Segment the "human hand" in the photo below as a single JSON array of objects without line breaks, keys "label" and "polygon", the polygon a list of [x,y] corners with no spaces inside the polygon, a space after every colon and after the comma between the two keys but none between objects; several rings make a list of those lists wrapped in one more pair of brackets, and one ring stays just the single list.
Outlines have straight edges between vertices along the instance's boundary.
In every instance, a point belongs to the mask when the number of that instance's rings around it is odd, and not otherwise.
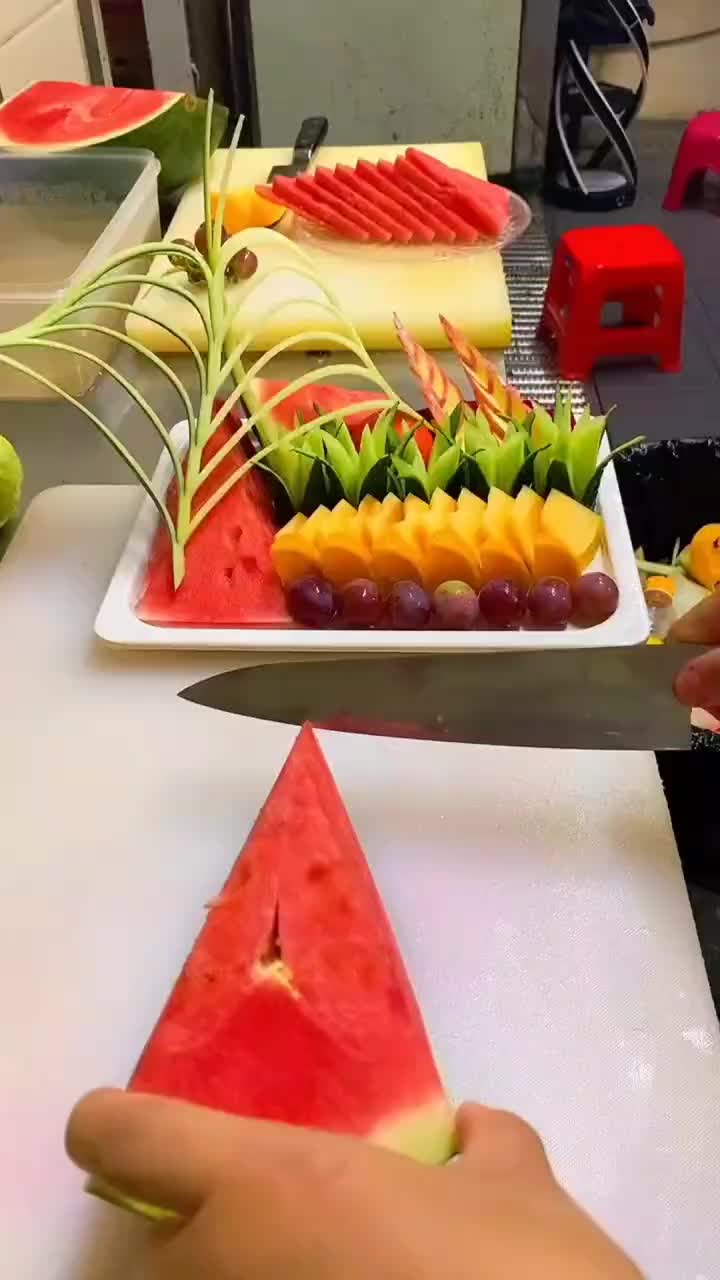
[{"label": "human hand", "polygon": [[175,1226],[155,1228],[148,1255],[148,1280],[388,1280],[584,1280],[642,1280],[637,1269],[556,1183],[538,1135],[516,1116],[469,1104],[459,1111],[460,1159],[443,1168],[432,1168],[358,1140],[283,1125],[239,1118],[165,1099],[108,1090],[89,1094],[75,1109],[68,1125],[67,1146],[73,1161],[127,1195],[175,1210],[183,1219]]},{"label": "human hand", "polygon": [[668,639],[675,642],[698,644],[717,647],[709,653],[688,662],[676,678],[674,688],[677,697],[684,705],[703,708],[720,720],[720,590],[716,590],[675,622],[670,631]]}]

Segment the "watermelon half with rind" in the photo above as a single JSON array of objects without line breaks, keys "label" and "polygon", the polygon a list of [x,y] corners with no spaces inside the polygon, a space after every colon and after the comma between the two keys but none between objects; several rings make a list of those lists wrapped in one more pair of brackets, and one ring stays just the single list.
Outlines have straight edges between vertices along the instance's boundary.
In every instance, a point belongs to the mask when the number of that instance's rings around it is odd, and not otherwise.
[{"label": "watermelon half with rind", "polygon": [[[0,149],[60,152],[101,145],[148,149],[156,154],[161,163],[161,187],[169,191],[184,186],[201,173],[207,103],[191,95],[174,92],[79,84],[61,81],[37,81],[0,105]],[[224,106],[214,105],[211,146],[213,150],[218,146],[227,127],[228,113]]]},{"label": "watermelon half with rind", "polygon": [[[439,1075],[417,1002],[382,902],[352,823],[312,728],[304,726],[220,895],[208,905],[207,919],[131,1079],[130,1089],[177,1098],[237,1115],[283,1122],[362,1138],[434,1165],[446,1162],[455,1150],[454,1116]],[[157,1217],[157,1211],[128,1201],[97,1183],[92,1189],[117,1202]]]}]

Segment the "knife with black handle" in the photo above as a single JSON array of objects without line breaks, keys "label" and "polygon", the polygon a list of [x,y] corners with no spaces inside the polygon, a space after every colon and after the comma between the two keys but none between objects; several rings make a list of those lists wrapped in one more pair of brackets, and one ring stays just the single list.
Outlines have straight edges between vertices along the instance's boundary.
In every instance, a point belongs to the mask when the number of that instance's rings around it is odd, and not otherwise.
[{"label": "knife with black handle", "polygon": [[309,167],[317,151],[327,136],[329,125],[328,119],[323,116],[311,116],[303,120],[296,138],[293,151],[293,159],[288,165],[274,165],[268,176],[268,182],[272,182],[277,177],[294,177],[306,171]]}]

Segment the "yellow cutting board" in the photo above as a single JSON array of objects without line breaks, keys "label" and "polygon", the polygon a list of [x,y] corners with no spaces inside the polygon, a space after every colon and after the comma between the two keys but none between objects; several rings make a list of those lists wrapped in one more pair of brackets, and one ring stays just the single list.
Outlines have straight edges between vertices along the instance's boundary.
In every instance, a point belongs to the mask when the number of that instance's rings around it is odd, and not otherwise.
[{"label": "yellow cutting board", "polygon": [[[303,245],[324,281],[334,291],[368,348],[381,351],[398,347],[392,316],[395,311],[421,344],[437,350],[449,346],[438,317],[442,312],[479,347],[501,350],[511,341],[511,314],[501,258],[496,252],[423,259],[416,250],[410,262],[396,261],[393,249],[350,247],[345,252]],[[287,263],[288,271],[271,276],[240,308],[233,330],[240,336],[250,328],[259,330],[252,349],[267,350],[279,341],[305,329],[339,332],[341,325],[316,304],[322,294],[313,282],[294,273],[292,251],[280,242],[258,251],[264,263]],[[205,345],[203,329],[195,309],[181,299],[149,285],[141,287],[137,302],[150,314],[189,335],[201,349]],[[289,162],[292,153],[284,148],[240,149],[234,160],[231,182],[234,188],[264,182],[273,164]],[[447,163],[480,177],[486,177],[483,149],[479,142],[422,144],[422,148]],[[166,237],[192,238],[204,215],[201,185],[197,182],[185,193]],[[320,158],[323,165],[352,164],[359,158],[392,160],[405,149],[398,144],[358,147],[323,147]],[[128,318],[128,334],[156,351],[182,350],[176,339],[160,327],[132,315]],[[226,153],[220,150],[213,159],[211,182],[217,188]],[[169,270],[167,259],[156,258],[148,274],[149,281]],[[264,322],[262,312],[282,300],[293,302]],[[313,349],[326,344],[299,343],[296,350]],[[243,285],[230,285],[229,292],[238,298]],[[204,290],[194,287],[198,301],[204,303]]]}]

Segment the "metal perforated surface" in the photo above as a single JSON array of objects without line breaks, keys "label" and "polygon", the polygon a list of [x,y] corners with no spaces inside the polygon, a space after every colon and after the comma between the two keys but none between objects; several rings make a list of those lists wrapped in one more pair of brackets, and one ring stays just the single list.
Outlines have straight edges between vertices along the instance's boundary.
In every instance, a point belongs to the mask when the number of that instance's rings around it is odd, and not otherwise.
[{"label": "metal perforated surface", "polygon": [[552,262],[552,252],[543,224],[537,218],[525,234],[503,252],[503,256],[513,319],[513,341],[505,356],[506,370],[509,381],[526,397],[548,405],[554,402],[558,384],[571,395],[574,413],[579,414],[588,403],[583,383],[559,379],[554,352],[551,347],[537,339],[537,329],[541,316],[546,288]]}]

